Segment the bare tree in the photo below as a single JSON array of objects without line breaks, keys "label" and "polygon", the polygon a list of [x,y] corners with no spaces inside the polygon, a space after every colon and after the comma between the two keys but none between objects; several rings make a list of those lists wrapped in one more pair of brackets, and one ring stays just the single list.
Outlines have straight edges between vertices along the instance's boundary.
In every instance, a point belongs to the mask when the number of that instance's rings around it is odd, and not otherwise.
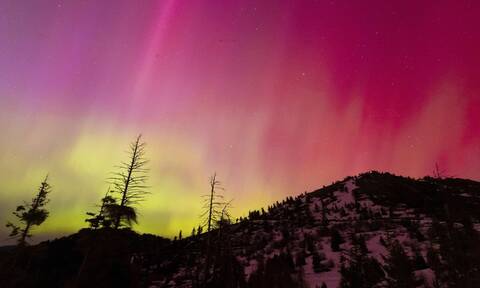
[{"label": "bare tree", "polygon": [[120,171],[115,173],[111,180],[113,187],[113,192],[119,195],[119,199],[118,203],[105,205],[105,209],[109,216],[113,221],[114,228],[117,229],[122,225],[131,226],[133,222],[137,223],[137,215],[135,206],[149,193],[147,190],[148,186],[145,184],[148,178],[146,164],[147,166],[148,161],[145,157],[145,149],[146,143],[142,141],[140,134],[133,143],[130,144],[129,155],[129,162],[123,162],[118,167]]},{"label": "bare tree", "polygon": [[222,212],[225,204],[223,196],[218,192],[225,189],[221,185],[221,181],[217,180],[216,173],[210,178],[210,194],[202,195],[203,201],[203,208],[204,212],[200,216],[203,221],[202,226],[207,226],[207,232],[209,232],[217,226],[219,221],[222,216]]},{"label": "bare tree", "polygon": [[225,224],[230,224],[231,222],[231,217],[230,210],[232,207],[232,201],[234,200],[231,200],[227,202],[224,202],[219,222]]},{"label": "bare tree", "polygon": [[435,168],[433,172],[433,174],[434,178],[441,179],[445,177],[445,171],[442,169],[440,169],[438,163],[435,163]]},{"label": "bare tree", "polygon": [[[203,285],[206,285],[211,279],[212,258],[215,250],[212,246],[212,240],[213,240],[211,231],[216,228],[220,228],[217,235],[219,240],[221,233],[221,228],[225,222],[229,221],[230,217],[229,210],[230,202],[225,202],[223,197],[219,192],[224,190],[221,183],[217,178],[216,172],[214,173],[209,182],[210,186],[210,194],[202,195],[203,201],[203,208],[204,212],[200,216],[203,221],[202,225],[198,229],[199,235],[201,232],[201,228],[205,226],[207,227],[207,233],[205,251],[206,256],[205,259],[203,275],[202,279]],[[215,267],[213,267],[214,271]]]},{"label": "bare tree", "polygon": [[10,237],[14,238],[18,238],[18,242],[20,246],[24,246],[27,244],[26,239],[32,237],[31,231],[34,226],[38,226],[42,224],[48,217],[49,213],[44,207],[49,201],[47,197],[51,191],[51,187],[48,182],[48,174],[39,187],[37,195],[33,198],[31,203],[24,202],[24,205],[19,205],[13,213],[16,216],[23,227],[14,224],[10,222],[7,223],[6,226],[11,229]]},{"label": "bare tree", "polygon": [[228,226],[227,225],[231,224],[231,218],[230,209],[232,208],[232,204],[231,204],[233,200],[224,203],[221,213],[220,219],[217,221],[219,242],[222,242],[223,232],[224,228]]}]

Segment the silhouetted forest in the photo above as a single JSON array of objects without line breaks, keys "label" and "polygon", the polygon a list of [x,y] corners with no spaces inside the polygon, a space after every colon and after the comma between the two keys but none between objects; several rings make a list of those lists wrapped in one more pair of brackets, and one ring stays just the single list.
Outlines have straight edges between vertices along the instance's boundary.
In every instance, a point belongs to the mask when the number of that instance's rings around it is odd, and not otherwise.
[{"label": "silhouetted forest", "polygon": [[110,180],[110,187],[99,201],[97,211],[86,213],[86,228],[72,235],[34,245],[28,245],[35,228],[56,212],[48,210],[48,200],[55,195],[47,176],[41,183],[33,199],[18,206],[13,213],[15,221],[7,222],[11,237],[18,239],[18,245],[0,248],[0,287],[264,287],[340,287],[344,288],[391,287],[399,288],[416,287],[480,287],[480,223],[480,183],[469,180],[443,177],[437,167],[433,177],[418,179],[396,176],[388,173],[370,172],[347,178],[312,192],[290,197],[259,210],[250,211],[248,216],[232,219],[229,209],[232,203],[222,197],[223,186],[215,172],[206,185],[206,193],[200,197],[203,213],[199,217],[199,225],[187,235],[181,231],[173,240],[149,234],[139,234],[131,229],[133,224],[138,222],[137,214],[143,200],[148,201],[148,161],[142,136],[138,136],[129,148],[128,158],[115,169]]}]

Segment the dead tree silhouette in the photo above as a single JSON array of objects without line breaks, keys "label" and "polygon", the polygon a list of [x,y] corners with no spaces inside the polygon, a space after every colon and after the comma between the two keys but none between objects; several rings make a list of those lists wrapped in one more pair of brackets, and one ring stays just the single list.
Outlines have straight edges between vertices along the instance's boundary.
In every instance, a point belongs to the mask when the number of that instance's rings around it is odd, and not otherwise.
[{"label": "dead tree silhouette", "polygon": [[223,196],[218,192],[225,189],[221,186],[221,182],[217,180],[216,172],[214,175],[210,179],[210,194],[202,195],[203,201],[203,208],[204,212],[200,216],[203,221],[202,226],[206,226],[207,228],[206,232],[210,232],[214,228],[217,226],[219,220],[222,215],[222,210],[225,203]]},{"label": "dead tree silhouette", "polygon": [[142,135],[139,135],[134,142],[130,143],[129,156],[129,162],[122,162],[119,167],[119,172],[114,173],[114,176],[110,179],[113,186],[113,192],[119,194],[120,198],[118,203],[108,204],[105,207],[106,211],[113,221],[114,228],[117,229],[122,225],[131,226],[133,222],[137,223],[137,212],[135,207],[150,192],[146,191],[149,187],[145,184],[148,178],[148,170],[146,167],[148,161],[145,157],[145,151],[146,143],[142,141]]},{"label": "dead tree silhouette", "polygon": [[217,178],[216,172],[214,173],[209,182],[210,186],[210,194],[202,195],[203,201],[203,209],[204,211],[200,216],[203,222],[201,227],[205,226],[207,227],[207,231],[205,250],[206,257],[204,270],[202,280],[204,286],[209,281],[212,256],[212,230],[222,225],[223,218],[227,216],[228,210],[228,206],[224,199],[223,195],[219,194],[219,191],[224,190],[221,183]]},{"label": "dead tree silhouette", "polygon": [[435,167],[433,173],[433,177],[439,179],[445,178],[445,170],[439,168],[439,167],[438,163],[435,163]]},{"label": "dead tree silhouette", "polygon": [[[101,225],[108,228],[112,225],[116,229],[123,225],[128,227],[132,225],[132,222],[137,222],[137,212],[135,206],[149,194],[147,190],[146,182],[148,178],[148,170],[146,167],[148,161],[145,157],[145,151],[146,143],[141,140],[142,136],[140,133],[135,141],[130,144],[130,148],[128,152],[129,158],[129,162],[123,162],[118,166],[119,170],[110,179],[113,190],[109,188],[102,201],[99,212],[96,216],[95,213],[86,213],[93,217],[86,220],[95,229]],[[84,257],[77,275],[77,282],[81,281],[83,272],[89,261],[90,254],[93,246],[90,244]],[[97,234],[92,235],[91,243],[94,243]],[[119,195],[119,200],[113,197],[110,193]]]}]

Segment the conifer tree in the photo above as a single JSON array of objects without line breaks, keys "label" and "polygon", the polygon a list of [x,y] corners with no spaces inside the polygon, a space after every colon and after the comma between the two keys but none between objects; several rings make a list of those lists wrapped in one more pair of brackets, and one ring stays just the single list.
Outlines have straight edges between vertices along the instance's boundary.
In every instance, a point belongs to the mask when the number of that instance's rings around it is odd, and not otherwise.
[{"label": "conifer tree", "polygon": [[404,288],[415,287],[415,280],[413,272],[412,262],[406,253],[401,245],[398,241],[394,241],[394,242],[390,244],[388,257],[385,260],[385,269],[388,275],[387,280],[389,287],[396,288]]},{"label": "conifer tree", "polygon": [[332,251],[336,252],[340,251],[340,244],[344,243],[344,241],[341,235],[337,230],[333,228],[331,231],[331,245]]},{"label": "conifer tree", "polygon": [[340,271],[342,276],[340,286],[342,288],[368,288],[373,287],[384,278],[384,273],[379,262],[375,258],[368,256],[367,251],[364,246],[363,240],[362,242],[363,237],[354,235],[352,237],[352,247],[349,252],[341,256],[347,260],[342,262]]},{"label": "conifer tree", "polygon": [[480,240],[478,232],[473,229],[467,221],[462,221],[464,227],[460,228],[448,225],[444,226],[438,224],[437,231],[439,247],[438,251],[431,249],[427,255],[430,264],[436,275],[436,279],[439,284],[448,287],[480,287],[480,276],[478,272],[480,269],[480,249],[478,244]]},{"label": "conifer tree", "polygon": [[321,204],[322,210],[321,209],[322,215],[322,225],[326,227],[328,224],[327,212],[327,208],[324,199],[320,197]]},{"label": "conifer tree", "polygon": [[322,272],[322,268],[320,254],[319,256],[318,252],[314,252],[312,255],[312,261],[313,269],[315,273],[319,273]]},{"label": "conifer tree", "polygon": [[39,226],[46,220],[50,213],[43,207],[49,202],[48,195],[51,191],[51,187],[48,181],[48,174],[41,183],[37,195],[33,198],[31,203],[24,202],[24,205],[19,205],[13,213],[21,224],[17,225],[9,222],[5,225],[11,229],[10,237],[18,239],[19,246],[25,246],[27,243],[26,239],[32,237],[31,231],[34,226]]},{"label": "conifer tree", "polygon": [[97,212],[98,213],[90,212],[85,213],[92,218],[87,218],[85,221],[89,223],[90,228],[97,229],[100,227],[110,227],[112,224],[112,219],[109,219],[108,215],[104,215],[106,214],[106,207],[110,205],[116,204],[116,200],[111,196],[108,194],[111,192],[109,187],[105,195],[101,200],[101,203],[99,207],[99,211]]},{"label": "conifer tree", "polygon": [[296,259],[295,264],[297,267],[301,267],[305,265],[306,265],[305,253],[303,250],[299,252],[296,255]]}]

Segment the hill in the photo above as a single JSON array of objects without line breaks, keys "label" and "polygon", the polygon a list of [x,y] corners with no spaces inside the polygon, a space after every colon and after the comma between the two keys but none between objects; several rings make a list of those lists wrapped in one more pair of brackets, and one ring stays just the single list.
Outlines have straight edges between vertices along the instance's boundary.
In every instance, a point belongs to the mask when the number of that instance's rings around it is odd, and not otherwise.
[{"label": "hill", "polygon": [[[247,217],[238,219],[233,223],[221,223],[216,230],[173,241],[151,235],[139,235],[129,230],[83,230],[76,234],[30,247],[24,251],[0,251],[1,281],[13,287],[278,287],[480,287],[480,248],[478,244],[480,224],[480,182],[462,179],[441,179],[428,177],[415,179],[375,171],[342,180],[312,192],[289,198],[257,211],[251,211]],[[7,267],[17,267],[13,272]]]}]

